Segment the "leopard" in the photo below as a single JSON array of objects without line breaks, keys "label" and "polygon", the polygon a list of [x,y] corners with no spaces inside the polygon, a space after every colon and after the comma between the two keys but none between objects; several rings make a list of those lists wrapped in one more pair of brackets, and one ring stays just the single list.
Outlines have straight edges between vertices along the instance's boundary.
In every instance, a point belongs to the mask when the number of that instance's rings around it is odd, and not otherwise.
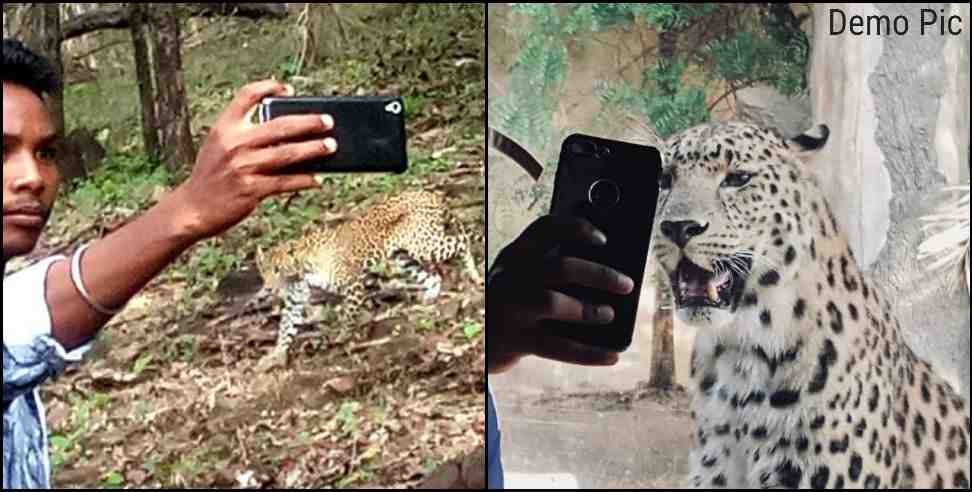
[{"label": "leopard", "polygon": [[830,138],[830,127],[821,124],[794,138],[784,137],[778,130],[741,122],[704,123],[666,138],[658,187],[660,191],[651,253],[672,290],[676,320],[697,330],[692,349],[689,384],[693,422],[686,488],[969,488],[970,460],[968,453],[970,426],[968,401],[907,344],[894,310],[894,300],[863,272],[813,170]]},{"label": "leopard", "polygon": [[418,290],[417,301],[427,303],[434,301],[441,294],[443,265],[460,257],[464,262],[464,274],[477,284],[481,282],[472,247],[478,235],[465,225],[450,208],[444,195],[436,191],[412,190],[380,198],[355,217],[331,227],[324,227],[290,241],[283,242],[266,251],[258,247],[256,255],[257,269],[264,282],[262,293],[282,302],[276,345],[268,357],[267,364],[286,364],[293,341],[307,321],[306,313],[312,299],[312,290],[319,290],[340,298],[337,308],[338,322],[343,326],[351,326],[357,322],[379,278],[401,279],[405,289]]}]

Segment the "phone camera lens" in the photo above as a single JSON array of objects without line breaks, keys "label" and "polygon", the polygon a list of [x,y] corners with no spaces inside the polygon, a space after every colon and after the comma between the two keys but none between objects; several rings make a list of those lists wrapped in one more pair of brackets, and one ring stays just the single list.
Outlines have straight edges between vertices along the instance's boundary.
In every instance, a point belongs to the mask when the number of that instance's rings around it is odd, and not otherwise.
[{"label": "phone camera lens", "polygon": [[594,144],[590,142],[582,141],[576,141],[571,146],[571,150],[573,154],[581,156],[594,156],[597,150]]},{"label": "phone camera lens", "polygon": [[614,181],[608,180],[599,180],[591,186],[589,193],[589,202],[600,209],[606,209],[614,207],[620,202],[621,196],[621,191],[619,186]]},{"label": "phone camera lens", "polygon": [[611,151],[609,147],[598,147],[597,152],[597,157],[600,159],[606,159],[610,157],[611,155]]}]

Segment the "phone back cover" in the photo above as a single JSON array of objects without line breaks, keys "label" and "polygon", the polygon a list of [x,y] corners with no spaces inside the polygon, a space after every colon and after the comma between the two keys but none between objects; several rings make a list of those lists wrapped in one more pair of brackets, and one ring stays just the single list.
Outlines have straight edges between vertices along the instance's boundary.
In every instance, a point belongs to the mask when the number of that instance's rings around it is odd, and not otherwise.
[{"label": "phone back cover", "polygon": [[[661,170],[661,156],[657,149],[649,147],[574,134],[564,142],[557,171],[551,212],[555,215],[567,215],[585,218],[607,235],[609,244],[603,247],[588,247],[576,244],[561,246],[561,255],[585,259],[610,267],[631,277],[635,283],[635,289],[626,297],[580,287],[572,287],[562,290],[566,294],[598,304],[611,305],[615,311],[615,320],[610,325],[580,325],[560,322],[550,323],[554,333],[579,342],[619,352],[627,350],[631,342],[648,255],[659,190],[658,181]],[[618,204],[608,209],[596,207],[590,203],[589,192],[594,183],[605,179],[613,181],[621,191]],[[575,155],[570,148],[576,141],[587,141],[609,146],[613,153],[602,159]]]},{"label": "phone back cover", "polygon": [[329,114],[335,119],[335,128],[330,134],[338,141],[339,149],[335,154],[319,161],[299,164],[287,169],[286,173],[323,172],[347,173],[352,172],[380,172],[404,173],[408,168],[406,147],[405,110],[401,97],[296,97],[292,98],[269,98],[264,100],[261,110],[261,121],[268,121],[279,116],[305,114]]}]

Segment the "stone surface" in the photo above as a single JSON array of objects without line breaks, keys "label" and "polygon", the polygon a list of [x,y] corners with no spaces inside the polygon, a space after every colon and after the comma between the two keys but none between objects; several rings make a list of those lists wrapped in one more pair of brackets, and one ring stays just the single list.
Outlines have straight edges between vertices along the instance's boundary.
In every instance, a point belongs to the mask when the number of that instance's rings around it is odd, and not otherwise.
[{"label": "stone surface", "polygon": [[62,142],[57,166],[65,183],[80,178],[86,178],[101,165],[107,153],[91,130],[80,128],[71,131]]},{"label": "stone surface", "polygon": [[481,448],[461,459],[455,460],[440,467],[426,479],[424,483],[417,488],[421,490],[453,490],[457,489],[478,490],[486,490],[485,457],[485,448]]},{"label": "stone surface", "polygon": [[[832,126],[831,143],[813,164],[822,188],[831,192],[829,198],[861,264],[896,302],[895,309],[905,331],[905,337],[919,355],[928,359],[968,397],[969,387],[969,298],[945,286],[941,276],[927,274],[916,258],[918,245],[926,238],[917,219],[935,205],[936,191],[968,174],[968,163],[969,107],[969,29],[960,37],[922,36],[917,28],[906,36],[872,36],[830,35],[827,26],[829,8],[838,8],[850,15],[904,15],[914,19],[922,8],[953,9],[945,4],[828,4],[815,10],[814,52],[810,77],[815,121]],[[968,4],[954,6],[954,12],[963,16],[963,25],[969,25]]]},{"label": "stone surface", "polygon": [[783,95],[773,87],[761,85],[738,91],[736,95],[737,103],[736,107],[738,119],[767,127],[776,128],[785,136],[796,136],[813,127],[812,110],[809,94],[788,97]]}]

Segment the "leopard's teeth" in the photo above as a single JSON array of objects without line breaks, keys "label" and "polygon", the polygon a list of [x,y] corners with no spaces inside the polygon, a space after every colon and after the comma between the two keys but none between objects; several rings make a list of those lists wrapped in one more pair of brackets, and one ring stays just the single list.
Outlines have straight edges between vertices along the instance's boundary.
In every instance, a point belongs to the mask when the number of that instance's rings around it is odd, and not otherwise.
[{"label": "leopard's teeth", "polygon": [[719,298],[718,289],[714,283],[710,282],[707,287],[707,292],[709,300],[716,304],[719,302]]}]

